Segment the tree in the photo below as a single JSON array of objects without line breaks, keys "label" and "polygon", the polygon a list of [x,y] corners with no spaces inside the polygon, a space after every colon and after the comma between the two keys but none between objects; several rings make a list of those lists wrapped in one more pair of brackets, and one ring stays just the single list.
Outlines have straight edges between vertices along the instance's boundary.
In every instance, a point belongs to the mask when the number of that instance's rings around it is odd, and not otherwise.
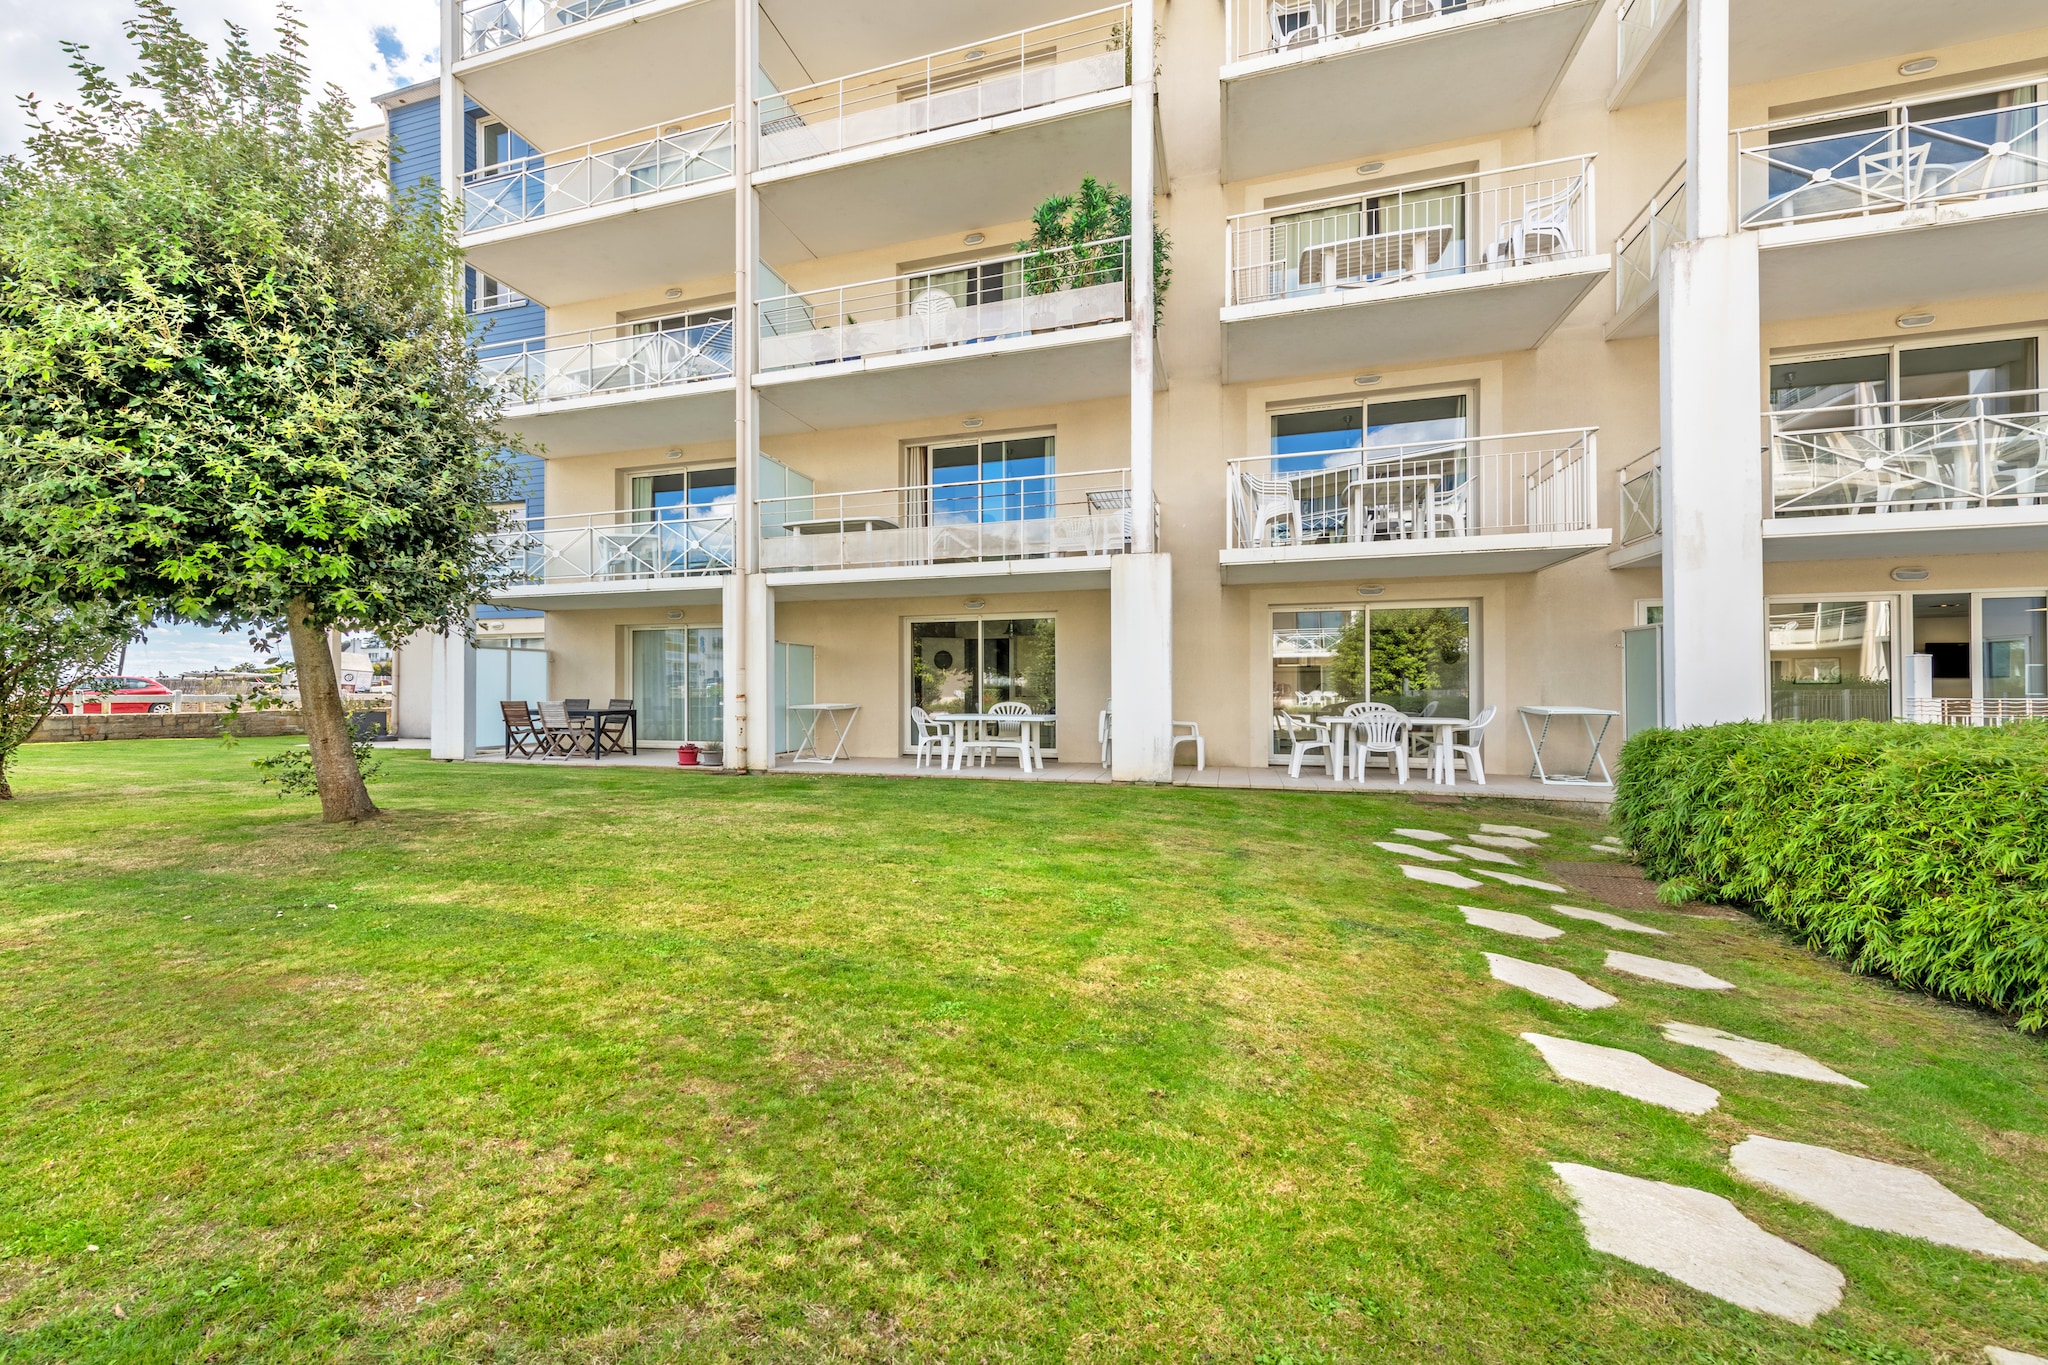
[{"label": "tree", "polygon": [[471,608],[506,580],[505,566],[487,548],[492,502],[510,497],[494,389],[483,381],[462,300],[453,215],[432,189],[392,196],[388,172],[351,137],[351,106],[338,90],[310,93],[301,21],[280,3],[275,54],[259,55],[236,26],[218,58],[183,29],[166,0],[140,0],[126,31],[140,54],[132,97],[70,44],[80,97],[51,116],[24,100],[31,129],[26,155],[0,165],[0,603],[52,596],[71,605],[121,604],[135,615],[249,629],[258,639],[290,638],[325,819],[347,821],[376,813],[355,762],[326,632],[332,627],[401,638],[423,628],[470,630]]},{"label": "tree", "polygon": [[[1050,196],[1034,210],[1032,236],[1016,245],[1017,252],[1027,256],[1022,272],[1027,293],[1034,296],[1126,280],[1126,240],[1132,233],[1133,213],[1131,197],[1113,185],[1085,175],[1075,193]],[[1155,226],[1154,277],[1156,323],[1172,278],[1170,238]]]},{"label": "tree", "polygon": [[1338,692],[1349,697],[1377,697],[1423,693],[1440,685],[1442,668],[1462,662],[1468,652],[1467,621],[1457,610],[1444,608],[1379,608],[1356,614],[1334,646],[1330,672]]},{"label": "tree", "polygon": [[133,634],[134,620],[102,606],[66,607],[40,603],[0,611],[0,802],[14,799],[6,773],[19,747],[28,741],[50,713],[55,699],[79,686],[85,679],[106,672]]}]

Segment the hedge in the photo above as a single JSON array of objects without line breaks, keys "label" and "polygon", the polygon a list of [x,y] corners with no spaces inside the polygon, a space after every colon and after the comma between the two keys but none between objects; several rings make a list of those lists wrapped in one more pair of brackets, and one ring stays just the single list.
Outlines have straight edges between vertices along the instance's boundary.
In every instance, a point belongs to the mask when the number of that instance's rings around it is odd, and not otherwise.
[{"label": "hedge", "polygon": [[2029,1033],[2048,1029],[2048,724],[2034,722],[1980,729],[1886,722],[1779,722],[1643,731],[1624,745],[1613,813],[1622,835],[1670,899],[1694,898],[1746,906],[1857,971],[1885,975],[1919,990],[2011,1013]]}]

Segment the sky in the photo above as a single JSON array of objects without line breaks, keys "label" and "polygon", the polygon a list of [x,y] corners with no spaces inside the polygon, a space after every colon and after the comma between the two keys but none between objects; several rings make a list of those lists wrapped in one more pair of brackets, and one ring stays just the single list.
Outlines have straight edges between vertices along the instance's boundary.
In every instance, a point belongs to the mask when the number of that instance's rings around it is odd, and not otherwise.
[{"label": "sky", "polygon": [[[438,70],[439,24],[437,0],[297,0],[307,30],[315,83],[340,85],[358,105],[360,127],[380,121],[372,96],[432,75]],[[134,11],[130,0],[0,0],[0,88],[6,95],[0,114],[0,155],[20,150],[26,127],[16,97],[33,92],[47,108],[68,97],[77,88],[60,43],[70,39],[88,45],[93,59],[117,74],[132,69],[132,53],[121,27]],[[249,29],[260,50],[274,46],[275,0],[171,0],[186,27],[212,46],[225,36],[224,22],[237,22]]]}]

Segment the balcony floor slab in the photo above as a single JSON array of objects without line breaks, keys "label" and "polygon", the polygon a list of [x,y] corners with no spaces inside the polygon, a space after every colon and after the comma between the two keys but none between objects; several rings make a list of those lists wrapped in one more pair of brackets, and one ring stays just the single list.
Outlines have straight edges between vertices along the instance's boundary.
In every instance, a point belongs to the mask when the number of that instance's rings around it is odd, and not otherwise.
[{"label": "balcony floor slab", "polygon": [[1226,585],[1311,582],[1350,578],[1456,577],[1530,573],[1609,546],[1612,530],[1595,529],[1575,532],[1536,533],[1303,546],[1297,549],[1227,549],[1219,553],[1222,578]]},{"label": "balcony floor slab", "polygon": [[593,394],[578,398],[508,408],[497,426],[524,439],[537,452],[552,457],[569,457],[734,439],[734,380],[727,378],[697,381],[688,385],[637,391]]},{"label": "balcony floor slab", "polygon": [[2048,551],[2048,505],[1944,511],[1768,518],[1763,523],[1763,556],[1766,562],[1843,559],[1881,559],[1926,556]]},{"label": "balcony floor slab", "polygon": [[2048,290],[2048,254],[2041,245],[2048,237],[2048,191],[1849,218],[1759,228],[1761,312],[1765,322],[1867,310],[1921,307],[1951,299],[2017,295]]},{"label": "balcony floor slab", "polygon": [[558,213],[463,236],[468,264],[547,306],[647,291],[685,280],[731,274],[735,267],[733,179],[724,176],[697,184]]},{"label": "balcony floor slab", "polygon": [[1106,591],[1110,583],[1110,556],[1092,556],[936,565],[915,565],[772,573],[765,578],[778,600],[796,601],[901,598],[968,593],[986,594],[1028,592]]},{"label": "balcony floor slab", "polygon": [[728,575],[704,575],[692,577],[650,578],[519,586],[502,591],[491,600],[493,606],[543,611],[717,604],[721,602]]}]

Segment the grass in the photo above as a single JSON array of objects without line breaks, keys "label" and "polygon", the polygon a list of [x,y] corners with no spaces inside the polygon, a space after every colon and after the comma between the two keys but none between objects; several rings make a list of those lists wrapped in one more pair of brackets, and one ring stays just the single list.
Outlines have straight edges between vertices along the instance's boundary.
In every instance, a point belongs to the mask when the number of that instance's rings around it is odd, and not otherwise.
[{"label": "grass", "polygon": [[[1423,806],[1395,797],[811,777],[742,781],[661,771],[438,765],[401,752],[376,790],[391,819],[334,829],[256,785],[248,759],[276,745],[162,741],[30,747],[0,832],[0,1361],[1246,1360],[1962,1362],[1985,1343],[2048,1350],[2048,1272],[1858,1229],[1730,1178],[1727,1148],[1754,1131],[1922,1167],[2025,1236],[2048,1242],[2048,1048],[1995,1018],[1850,975],[1750,921],[1645,912],[1675,934],[1649,950],[1695,963],[1741,987],[1711,996],[1603,974],[1602,953],[1645,941],[1582,922],[1548,945],[1501,939],[1462,923],[1453,893],[1401,880],[1370,840],[1403,823],[1466,832],[1487,817],[1554,830],[1546,856],[1583,859],[1600,826],[1562,812]],[[1845,1304],[1809,1330],[1750,1314],[1591,1251],[1546,1164],[1564,1158],[1709,1189],[1845,1271]],[[1555,1080],[1517,1034],[1525,1028],[1628,1047],[1723,1090],[1721,1109],[1693,1119]],[[1655,1031],[1672,1017],[1797,1046],[1870,1085],[1856,1092],[1742,1071]],[[1492,983],[1481,948],[1559,964],[1612,988],[1623,1004],[1588,1015]],[[1463,899],[1542,915],[1543,893],[1499,887]]]}]

